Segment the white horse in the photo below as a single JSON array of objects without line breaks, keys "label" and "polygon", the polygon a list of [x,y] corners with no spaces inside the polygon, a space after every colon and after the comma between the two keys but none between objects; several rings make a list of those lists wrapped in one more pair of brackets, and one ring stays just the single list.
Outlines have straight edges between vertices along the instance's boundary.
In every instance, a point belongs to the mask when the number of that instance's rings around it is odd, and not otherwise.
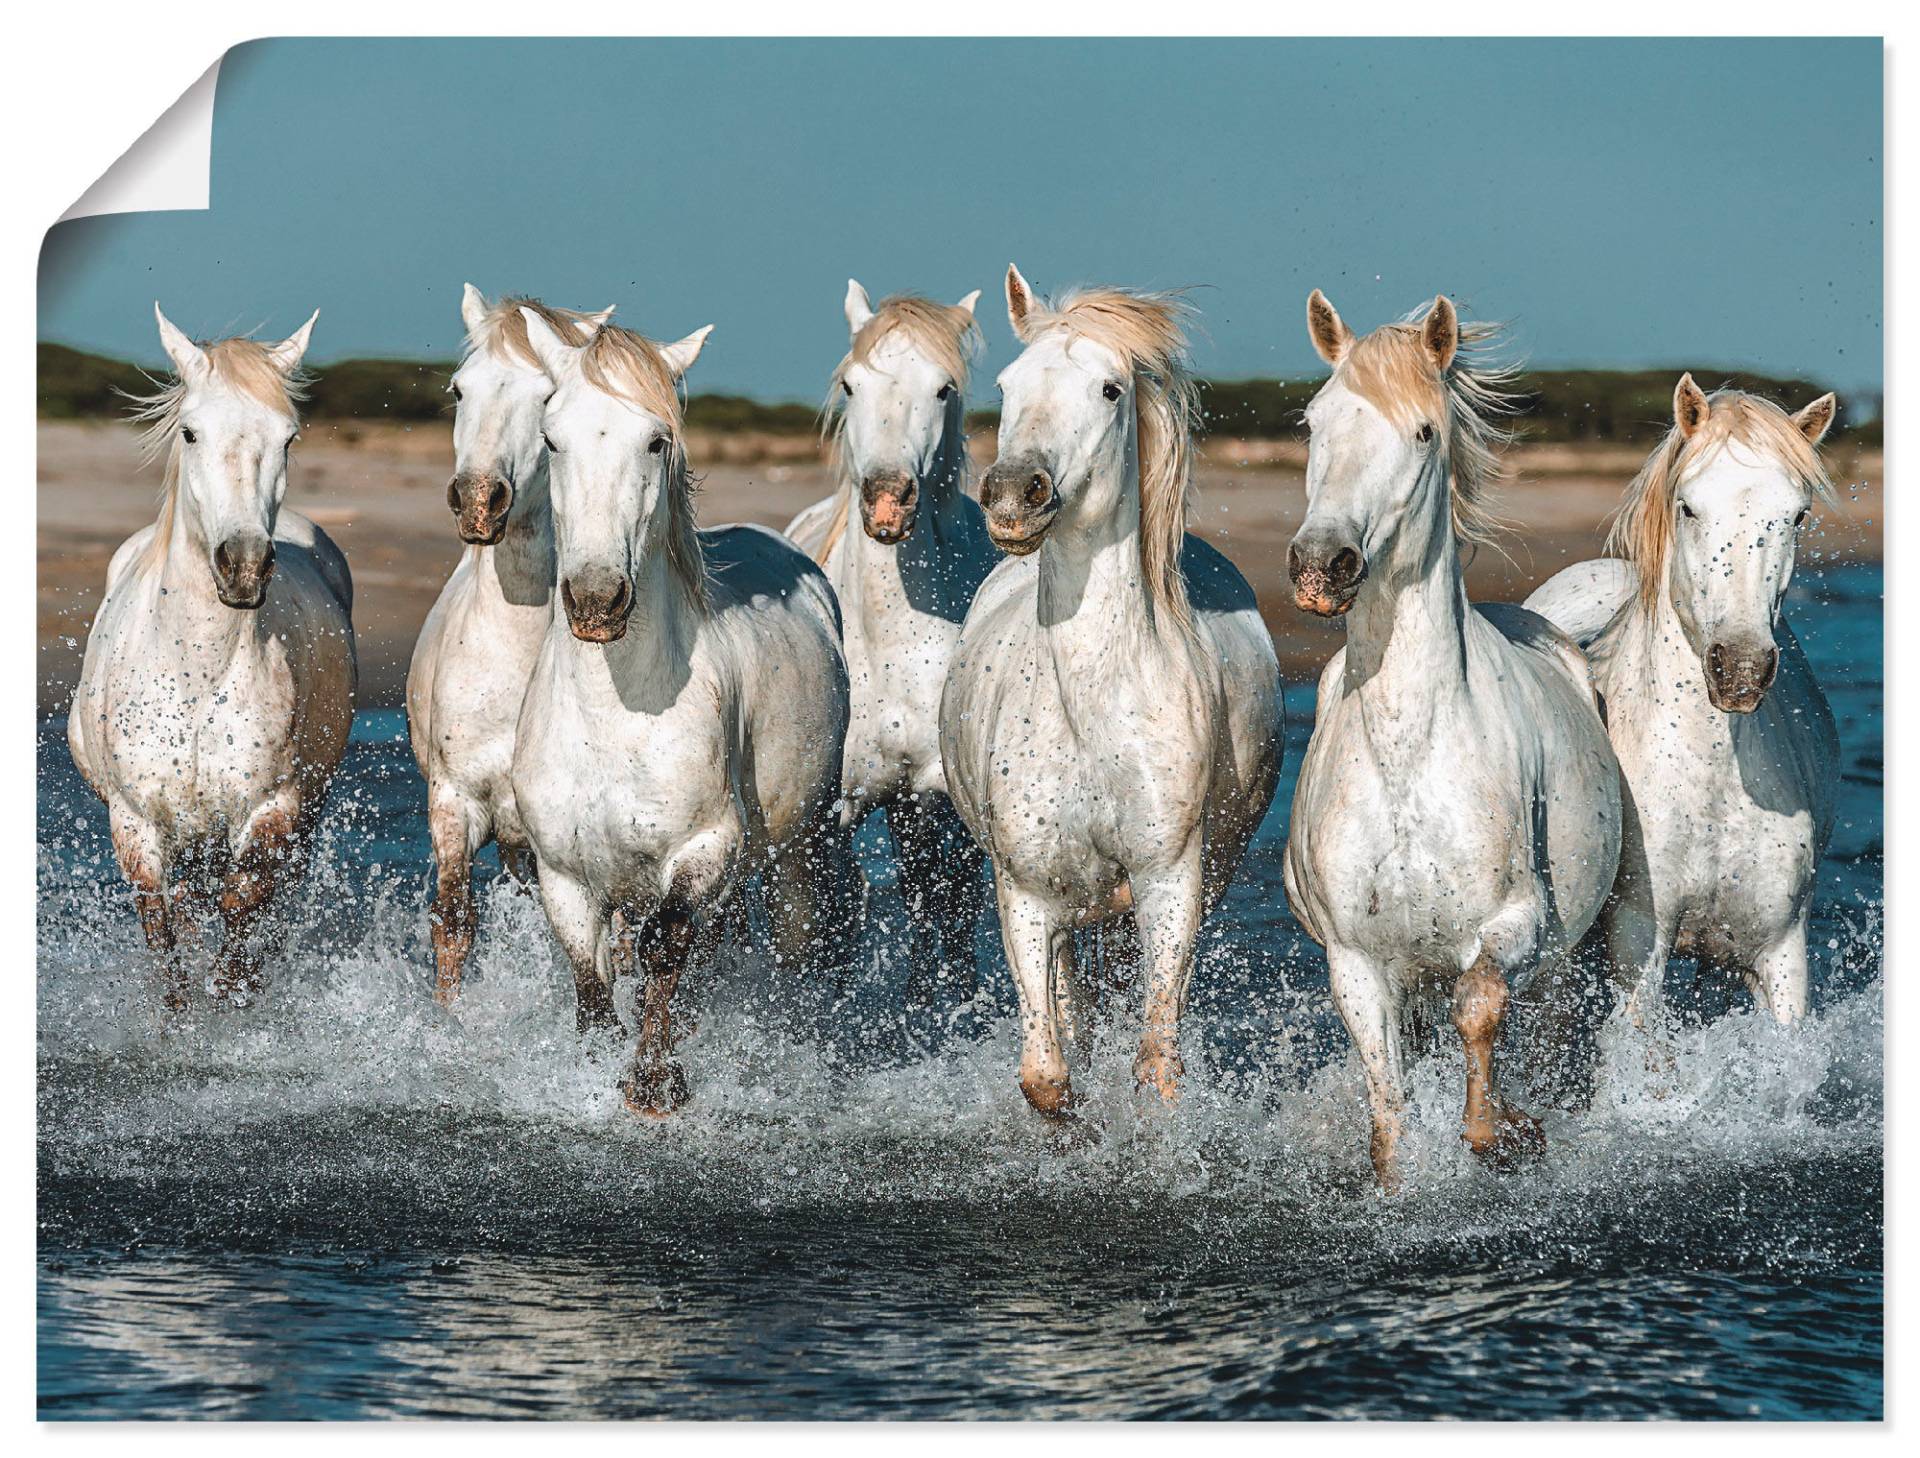
[{"label": "white horse", "polygon": [[850,835],[836,814],[849,697],[834,596],[821,570],[781,535],[752,525],[697,531],[682,431],[679,383],[709,331],[663,346],[608,324],[581,346],[529,309],[523,315],[531,345],[554,387],[543,416],[555,529],[560,602],[532,673],[518,725],[512,779],[549,919],[574,971],[582,1027],[615,1025],[611,995],[616,966],[637,950],[645,979],[643,1028],[623,1093],[635,1112],[664,1116],[686,1099],[685,1078],[672,1055],[671,998],[689,959],[718,933],[723,905],[738,880],[758,872],[765,890],[774,953],[782,962],[816,965],[841,957],[853,917]]},{"label": "white horse", "polygon": [[104,599],[92,625],[68,725],[69,748],[82,775],[108,807],[116,857],[134,892],[147,944],[163,962],[167,1006],[185,1007],[190,981],[176,953],[180,937],[194,935],[203,905],[216,899],[226,933],[208,988],[243,1005],[261,986],[261,953],[253,941],[277,891],[296,883],[330,778],[345,754],[357,680],[347,562],[323,531],[282,503],[304,377],[299,370],[317,313],[289,338],[268,346],[240,337],[198,346],[168,321],[155,304],[160,337],[178,378],[141,404],[149,458],[168,452],[158,521],[123,542],[110,562]]},{"label": "white horse", "polygon": [[1474,368],[1473,347],[1494,335],[1490,326],[1462,326],[1444,296],[1419,320],[1388,325],[1357,341],[1317,289],[1308,303],[1310,337],[1334,373],[1309,406],[1308,512],[1288,556],[1298,606],[1324,616],[1348,614],[1347,643],[1320,677],[1315,726],[1296,789],[1284,871],[1293,914],[1328,953],[1332,995],[1363,1060],[1369,1090],[1372,1162],[1382,1185],[1392,1186],[1405,1100],[1403,1037],[1430,997],[1447,995],[1466,1056],[1465,1138],[1477,1155],[1506,1156],[1539,1142],[1538,1125],[1500,1100],[1493,1075],[1493,1050],[1513,979],[1561,979],[1563,959],[1595,919],[1614,877],[1621,837],[1620,777],[1580,651],[1541,617],[1514,607],[1467,603],[1459,547],[1486,534],[1485,493],[1497,475],[1499,375]]},{"label": "white horse", "polygon": [[1637,1025],[1658,993],[1669,955],[1677,950],[1737,972],[1777,1021],[1791,1023],[1807,1012],[1807,920],[1817,871],[1834,823],[1839,747],[1833,715],[1782,612],[1798,535],[1816,497],[1832,498],[1816,449],[1835,416],[1835,397],[1825,394],[1791,416],[1769,401],[1733,390],[1703,395],[1690,376],[1681,377],[1674,398],[1675,425],[1635,479],[1608,541],[1609,558],[1568,567],[1527,600],[1587,647],[1628,789],[1625,837],[1615,892],[1601,921],[1609,959]]},{"label": "white horse", "polygon": [[1220,553],[1186,532],[1195,405],[1177,300],[1113,289],[1088,289],[1042,305],[1011,266],[1006,293],[1014,333],[1028,347],[1003,373],[999,457],[983,482],[982,501],[993,542],[1011,555],[982,586],[967,617],[941,703],[941,743],[952,801],[992,860],[1004,943],[1023,1015],[1022,1088],[1033,1107],[1052,1117],[1069,1112],[1072,1094],[1061,1038],[1073,1036],[1074,930],[1133,916],[1148,980],[1136,1078],[1173,1100],[1182,1071],[1179,1033],[1201,920],[1219,899],[1272,798],[1282,755],[1278,660],[1247,583]]},{"label": "white horse", "polygon": [[[902,894],[916,922],[910,986],[923,997],[940,974],[964,997],[975,989],[973,929],[982,905],[981,855],[948,801],[939,742],[939,702],[951,655],[975,592],[998,560],[977,504],[966,492],[970,463],[964,421],[968,360],[978,342],[974,291],[951,308],[916,296],[891,296],[874,309],[859,282],[850,280],[844,305],[852,346],[834,373],[828,405],[835,422],[838,480],[834,494],[807,508],[788,525],[787,534],[822,565],[840,600],[852,699],[842,778],[845,814],[853,826],[882,806],[900,868]],[[861,530],[847,530],[857,505]]]},{"label": "white horse", "polygon": [[455,470],[447,492],[459,536],[468,546],[423,625],[406,680],[408,724],[414,756],[428,787],[428,825],[436,868],[436,890],[430,920],[436,964],[436,997],[444,1006],[455,1000],[475,933],[472,859],[489,840],[498,840],[503,861],[524,881],[531,857],[510,782],[515,730],[528,677],[553,615],[554,543],[541,415],[551,385],[527,338],[522,307],[539,314],[554,331],[586,340],[614,311],[583,314],[512,296],[492,305],[469,282],[461,306],[467,334],[461,362],[453,377]]}]

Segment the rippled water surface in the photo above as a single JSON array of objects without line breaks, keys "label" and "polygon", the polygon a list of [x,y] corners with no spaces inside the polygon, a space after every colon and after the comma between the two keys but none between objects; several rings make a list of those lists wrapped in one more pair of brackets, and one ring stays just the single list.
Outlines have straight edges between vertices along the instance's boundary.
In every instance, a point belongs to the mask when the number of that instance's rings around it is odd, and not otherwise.
[{"label": "rippled water surface", "polygon": [[903,1015],[899,911],[872,830],[865,840],[878,893],[865,967],[842,988],[797,988],[742,951],[687,992],[699,1026],[682,1051],[695,1101],[670,1124],[639,1124],[619,1107],[616,1053],[583,1048],[536,903],[500,885],[488,894],[474,972],[459,1012],[443,1015],[428,997],[422,795],[397,714],[362,715],[308,889],[264,1004],[240,1013],[204,1007],[164,1036],[99,810],[71,771],[59,722],[41,734],[39,1019],[39,1391],[42,1416],[1678,1416],[1867,1418],[1882,1412],[1881,640],[1879,571],[1849,567],[1797,583],[1794,618],[1842,722],[1846,781],[1813,931],[1815,1018],[1789,1033],[1754,1015],[1746,998],[1675,965],[1669,1068],[1609,1029],[1597,1097],[1583,1116],[1547,1112],[1547,1160],[1503,1179],[1476,1167],[1458,1145],[1460,1055],[1442,1042],[1417,1068],[1409,1191],[1388,1199],[1371,1189],[1362,1081],[1326,995],[1324,963],[1287,916],[1279,878],[1286,805],[1311,714],[1311,688],[1292,692],[1288,778],[1229,902],[1210,926],[1194,988],[1187,1099],[1172,1116],[1135,1103],[1124,1024],[1093,1049],[1082,1131],[1065,1139],[1036,1126],[1016,1087],[1012,995],[990,926],[981,927],[982,994],[942,1019]]}]

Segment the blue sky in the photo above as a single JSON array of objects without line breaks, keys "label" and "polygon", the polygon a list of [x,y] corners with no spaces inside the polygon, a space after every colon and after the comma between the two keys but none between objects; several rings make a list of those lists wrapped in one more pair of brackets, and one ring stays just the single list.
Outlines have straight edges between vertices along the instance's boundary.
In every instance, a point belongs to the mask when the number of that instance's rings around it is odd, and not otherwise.
[{"label": "blue sky", "polygon": [[1198,366],[1216,377],[1318,373],[1302,324],[1304,295],[1320,286],[1363,329],[1447,290],[1472,314],[1513,320],[1519,348],[1537,364],[1743,366],[1875,391],[1882,382],[1882,52],[1875,39],[1739,41],[644,41],[267,40],[230,54],[218,86],[210,211],[78,220],[50,233],[40,281],[41,337],[158,364],[151,300],[194,334],[288,330],[320,306],[312,361],[362,355],[449,357],[458,347],[461,282],[577,306],[620,305],[620,322],[661,338],[716,324],[691,388],[815,400],[845,345],[840,303],[849,274],[879,294],[908,288],[950,299],[980,287],[992,368],[1012,357],[999,283],[1010,258],[1042,289],[1083,281],[1190,287],[1203,319]]}]

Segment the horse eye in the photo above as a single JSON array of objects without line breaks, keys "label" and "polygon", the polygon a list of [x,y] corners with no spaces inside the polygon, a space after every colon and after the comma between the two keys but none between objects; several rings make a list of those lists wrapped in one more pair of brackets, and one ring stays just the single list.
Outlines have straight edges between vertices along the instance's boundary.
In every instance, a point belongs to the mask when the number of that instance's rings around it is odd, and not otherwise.
[{"label": "horse eye", "polygon": [[945,401],[951,396],[953,388],[950,383],[942,385],[936,394],[936,400]]},{"label": "horse eye", "polygon": [[1123,392],[1121,386],[1113,382],[1108,382],[1103,385],[1102,392],[1105,399],[1110,402],[1117,402],[1121,397]]},{"label": "horse eye", "polygon": [[462,399],[462,393],[460,388],[456,382],[449,386],[449,391],[457,403]]},{"label": "horse eye", "polygon": [[658,455],[663,453],[667,444],[667,438],[663,436],[655,436],[649,443],[647,447],[648,453]]},{"label": "horse eye", "polygon": [[850,382],[843,380],[841,386],[844,394],[850,398],[853,393]]},{"label": "horse eye", "polygon": [[183,426],[181,429],[182,440],[188,445],[195,444],[197,440],[197,436],[193,430]]},{"label": "horse eye", "polygon": [[1434,429],[1431,423],[1423,422],[1416,431],[1417,440],[1423,444],[1431,442],[1434,436]]},{"label": "horse eye", "polygon": [[543,432],[541,438],[544,446],[550,454],[559,454],[559,448],[555,445],[550,436]]},{"label": "horse eye", "polygon": [[1688,503],[1683,500],[1678,503],[1681,515],[1687,519],[1695,519],[1695,513]]}]

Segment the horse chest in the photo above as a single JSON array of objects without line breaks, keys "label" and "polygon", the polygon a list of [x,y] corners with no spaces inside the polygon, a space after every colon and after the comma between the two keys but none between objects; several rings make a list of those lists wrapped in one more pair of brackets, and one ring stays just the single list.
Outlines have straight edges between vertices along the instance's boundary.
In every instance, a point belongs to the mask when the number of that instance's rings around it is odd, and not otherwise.
[{"label": "horse chest", "polygon": [[1338,699],[1316,730],[1300,775],[1289,852],[1323,936],[1393,961],[1429,955],[1447,959],[1493,916],[1539,896],[1531,822],[1494,768],[1501,758],[1495,745],[1481,745],[1489,756],[1471,768],[1456,754],[1404,752],[1384,761],[1373,750],[1356,713]]},{"label": "horse chest", "polygon": [[847,616],[844,642],[851,696],[846,759],[846,787],[874,799],[939,782],[938,716],[941,692],[959,628],[951,621],[915,610],[903,598],[890,609],[875,613],[871,604]]}]

